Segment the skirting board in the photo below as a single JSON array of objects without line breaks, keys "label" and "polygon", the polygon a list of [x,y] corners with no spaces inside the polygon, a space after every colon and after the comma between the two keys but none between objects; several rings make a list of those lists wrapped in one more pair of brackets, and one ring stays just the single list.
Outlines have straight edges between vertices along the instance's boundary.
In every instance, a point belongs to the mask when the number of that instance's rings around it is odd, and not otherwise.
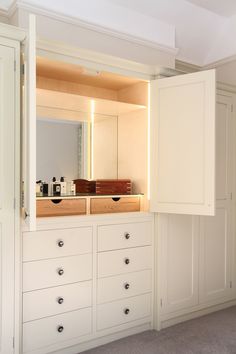
[{"label": "skirting board", "polygon": [[150,325],[151,324],[144,324],[124,331],[122,331],[108,335],[86,342],[80,344],[72,347],[61,349],[63,350],[56,351],[50,354],[77,354],[84,351],[100,346],[119,339],[139,333],[145,331],[150,330],[152,329]]},{"label": "skirting board", "polygon": [[179,323],[194,319],[211,313],[225,309],[229,307],[234,306],[236,305],[236,298],[235,300],[229,301],[225,303],[212,306],[186,314],[182,315],[169,319],[160,321],[161,325],[161,329],[163,329]]}]

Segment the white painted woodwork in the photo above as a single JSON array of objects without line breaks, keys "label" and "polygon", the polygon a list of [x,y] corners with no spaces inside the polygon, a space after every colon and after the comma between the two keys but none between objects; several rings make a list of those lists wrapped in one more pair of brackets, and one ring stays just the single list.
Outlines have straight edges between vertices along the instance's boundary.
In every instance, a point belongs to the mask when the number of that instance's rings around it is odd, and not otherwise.
[{"label": "white painted woodwork", "polygon": [[[98,254],[98,258],[97,264],[98,268],[97,273],[98,271],[98,277],[106,277],[114,275],[122,274],[146,269],[151,269],[152,265],[152,246],[146,246],[144,247],[130,248],[130,249],[102,252]],[[124,260],[129,259],[129,264],[126,264]]]},{"label": "white painted woodwork", "polygon": [[[39,289],[67,284],[92,279],[92,254],[86,254],[84,255],[74,256],[57,258],[53,259],[28,262],[23,264],[23,292]],[[64,274],[59,276],[58,271],[63,268]]]},{"label": "white painted woodwork", "polygon": [[[98,251],[106,251],[110,250],[127,248],[141,246],[150,245],[152,241],[152,224],[149,222],[139,222],[135,223],[127,223],[111,225],[103,225],[98,227]],[[127,239],[127,233],[130,236]]]},{"label": "white painted woodwork", "polygon": [[[23,260],[24,262],[43,259],[61,257],[74,255],[79,254],[92,253],[92,227],[82,227],[80,228],[65,229],[51,230],[47,230],[31,232],[27,232],[23,233]],[[59,246],[59,242],[63,243],[62,247]]]},{"label": "white painted woodwork", "polygon": [[[109,302],[133,296],[137,296],[137,295],[151,292],[152,282],[152,270],[145,270],[143,271],[139,271],[137,272],[124,274],[116,276],[98,279],[97,288],[97,302],[98,304],[102,303]],[[125,287],[128,285],[128,288]]]},{"label": "white painted woodwork", "polygon": [[215,70],[200,72],[151,81],[151,197],[150,204],[152,212],[161,212],[181,214],[204,215],[214,215],[215,211]]},{"label": "white painted woodwork", "polygon": [[198,304],[198,244],[199,226],[196,217],[185,215],[174,215],[170,214],[161,216],[159,229],[160,235],[160,255],[161,259],[160,268],[161,280],[160,284],[161,311],[163,313],[169,313],[181,310]]},{"label": "white painted woodwork", "polygon": [[[118,102],[118,101],[95,98],[88,97],[75,94],[67,93],[56,91],[41,89],[37,88],[37,107],[51,108],[60,109],[64,111],[71,111],[88,113],[92,112],[96,114],[115,116],[126,113],[145,108],[145,106],[128,103]],[[92,106],[92,100],[94,103],[94,109]]]},{"label": "white painted woodwork", "polygon": [[[77,283],[34,291],[28,292],[23,294],[23,322],[26,322],[67,312],[91,306],[92,304],[92,281],[86,281]],[[63,299],[63,303],[60,304],[58,301],[59,297]]]},{"label": "white painted woodwork", "polygon": [[200,302],[204,303],[212,301],[216,301],[221,302],[228,297],[232,296],[233,276],[232,272],[233,250],[232,200],[231,195],[233,188],[232,182],[233,174],[233,160],[232,156],[233,152],[232,138],[233,130],[233,116],[231,109],[233,102],[232,97],[228,97],[223,95],[217,95],[216,124],[216,215],[213,217],[201,217],[200,250],[200,269],[199,286]]},{"label": "white painted woodwork", "polygon": [[[141,295],[122,300],[109,303],[103,304],[97,306],[97,331],[102,330],[113,326],[117,326],[122,324],[128,322],[147,317],[151,315],[151,294],[144,294],[146,295]],[[125,309],[129,310],[129,314],[125,314]]]},{"label": "white painted woodwork", "polygon": [[[91,308],[87,308],[76,311],[68,312],[66,313],[42,319],[24,323],[23,328],[23,351],[24,353],[28,352],[54,344],[56,344],[59,342],[63,342],[67,340],[77,338],[87,334],[91,333],[92,327],[92,313]],[[64,330],[60,333],[58,331],[58,326],[63,326]],[[47,353],[47,349],[45,349],[45,353]]]},{"label": "white painted woodwork", "polygon": [[14,319],[14,274],[15,254],[14,250],[15,228],[15,221],[14,202],[15,194],[14,190],[15,182],[15,156],[14,152],[15,144],[14,140],[15,126],[15,110],[16,106],[15,99],[15,74],[14,70],[15,50],[11,43],[7,47],[7,41],[3,44],[0,39],[0,260],[1,258],[0,267],[0,354],[9,354],[13,353]]},{"label": "white painted woodwork", "polygon": [[24,139],[26,144],[24,149],[25,159],[25,167],[26,171],[24,171],[25,197],[25,210],[29,227],[32,232],[36,227],[36,203],[35,194],[36,172],[36,29],[35,16],[30,14],[29,19],[28,37],[26,42],[24,62],[25,68],[24,92],[25,92],[25,121],[24,133],[25,133]]}]

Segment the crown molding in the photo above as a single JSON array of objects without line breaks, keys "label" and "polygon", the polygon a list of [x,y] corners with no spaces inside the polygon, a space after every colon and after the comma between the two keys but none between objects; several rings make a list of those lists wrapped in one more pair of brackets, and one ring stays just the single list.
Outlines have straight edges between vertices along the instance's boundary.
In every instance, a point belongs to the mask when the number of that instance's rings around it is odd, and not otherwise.
[{"label": "crown molding", "polygon": [[201,70],[201,67],[197,65],[186,62],[180,60],[176,60],[175,65],[176,70],[180,71],[184,73],[191,73],[196,72]]},{"label": "crown molding", "polygon": [[0,8],[0,17],[4,18],[6,21],[7,23],[9,18],[8,12],[8,9],[6,8]]},{"label": "crown molding", "polygon": [[8,16],[12,16],[18,8],[35,14],[45,16],[55,20],[74,25],[103,34],[133,43],[138,44],[142,46],[155,49],[166,54],[176,56],[178,52],[178,48],[175,48],[156,43],[137,36],[130,35],[129,33],[118,31],[96,24],[72,16],[64,15],[58,12],[49,10],[43,7],[31,4],[27,1],[23,0],[15,0],[11,6],[8,11]]},{"label": "crown molding", "polygon": [[207,69],[217,68],[217,67],[230,63],[234,61],[236,61],[236,55],[232,55],[232,56],[225,58],[219,60],[206,65],[204,65],[202,69],[206,70]]}]

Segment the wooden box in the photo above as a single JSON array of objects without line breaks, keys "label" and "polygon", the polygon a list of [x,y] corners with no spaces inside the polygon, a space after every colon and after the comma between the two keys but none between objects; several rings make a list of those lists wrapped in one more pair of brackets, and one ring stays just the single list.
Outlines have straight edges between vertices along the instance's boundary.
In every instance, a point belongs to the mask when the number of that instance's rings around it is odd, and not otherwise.
[{"label": "wooden box", "polygon": [[138,197],[122,197],[118,198],[106,197],[104,198],[91,198],[90,203],[90,213],[93,214],[113,213],[126,212],[131,212],[140,211],[140,198]]},{"label": "wooden box", "polygon": [[125,179],[106,179],[108,180],[102,179],[104,180],[96,180],[96,194],[118,195],[131,194],[132,192],[132,185],[131,180]]},{"label": "wooden box", "polygon": [[36,203],[36,216],[39,217],[60,216],[77,215],[81,215],[86,214],[86,200],[85,198],[82,198],[78,199],[47,199],[37,200]]}]

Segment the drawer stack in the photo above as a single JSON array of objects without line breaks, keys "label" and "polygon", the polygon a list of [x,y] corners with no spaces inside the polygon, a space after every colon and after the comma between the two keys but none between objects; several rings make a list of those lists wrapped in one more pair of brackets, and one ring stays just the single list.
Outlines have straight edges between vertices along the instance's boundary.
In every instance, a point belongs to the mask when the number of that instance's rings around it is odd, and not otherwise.
[{"label": "drawer stack", "polygon": [[24,352],[28,352],[52,345],[56,343],[90,334],[92,330],[92,227],[81,227],[79,228],[41,231],[24,233],[23,240],[23,348]]},{"label": "drawer stack", "polygon": [[110,328],[130,323],[131,328],[133,325],[133,321],[151,318],[152,266],[152,254],[151,239],[152,231],[150,222],[140,222],[115,225],[104,225],[98,227],[98,242],[97,297],[97,331],[106,330]]}]

